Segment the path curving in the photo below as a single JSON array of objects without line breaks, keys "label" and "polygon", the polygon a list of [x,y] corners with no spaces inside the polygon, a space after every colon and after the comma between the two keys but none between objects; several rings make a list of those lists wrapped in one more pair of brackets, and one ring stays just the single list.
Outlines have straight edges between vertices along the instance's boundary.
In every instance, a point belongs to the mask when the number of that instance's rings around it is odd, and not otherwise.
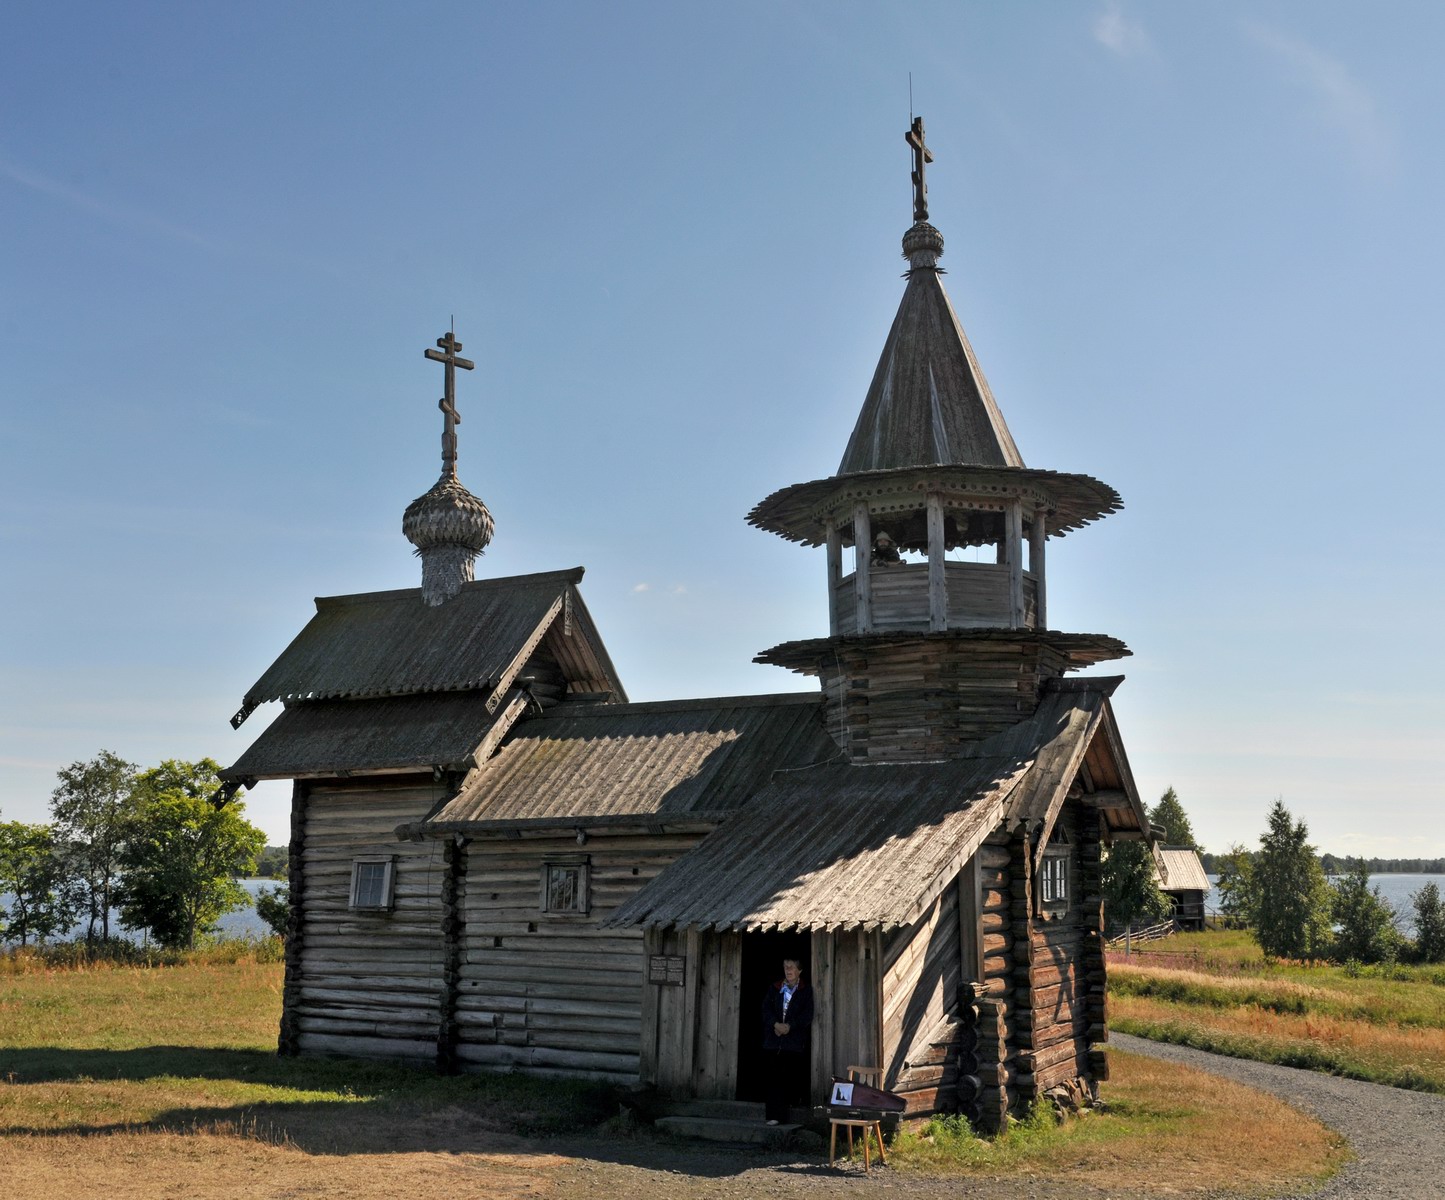
[{"label": "path curving", "polygon": [[1110,1044],[1129,1052],[1179,1062],[1275,1095],[1316,1118],[1348,1139],[1356,1158],[1323,1188],[1306,1194],[1313,1200],[1424,1200],[1445,1196],[1445,1096],[1410,1091],[1293,1068],[1233,1058],[1120,1034],[1111,1034]]}]

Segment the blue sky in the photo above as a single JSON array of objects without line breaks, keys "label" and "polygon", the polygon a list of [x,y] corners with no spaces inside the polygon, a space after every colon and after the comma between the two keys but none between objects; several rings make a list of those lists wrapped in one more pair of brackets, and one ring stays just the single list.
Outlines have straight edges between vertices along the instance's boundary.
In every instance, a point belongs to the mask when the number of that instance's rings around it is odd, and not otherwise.
[{"label": "blue sky", "polygon": [[[0,587],[0,817],[42,820],[56,769],[105,747],[146,765],[167,757],[234,759],[275,713],[272,705],[233,733],[226,722],[244,691],[309,617],[314,596],[418,584],[399,516],[438,473],[440,371],[420,354],[452,320],[477,370],[460,379],[460,476],[497,517],[483,576],[586,565],[583,591],[634,700],[793,689],[806,681],[749,660],[768,645],[826,630],[822,556],[748,528],[743,514],[769,491],[835,470],[902,289],[898,239],[909,223],[908,76],[938,159],[930,171],[932,218],[947,238],[947,285],[1028,465],[1093,474],[1121,490],[1126,511],[1050,546],[1050,624],[1122,637],[1135,650],[1115,702],[1140,788],[1151,798],[1174,784],[1208,847],[1256,838],[1277,795],[1336,853],[1444,854],[1439,624],[1445,557],[1437,510],[1445,213],[1445,9],[1429,3],[1080,3],[1063,4],[9,4],[0,23]],[[286,836],[286,786],[255,792],[249,812],[276,842]]]}]

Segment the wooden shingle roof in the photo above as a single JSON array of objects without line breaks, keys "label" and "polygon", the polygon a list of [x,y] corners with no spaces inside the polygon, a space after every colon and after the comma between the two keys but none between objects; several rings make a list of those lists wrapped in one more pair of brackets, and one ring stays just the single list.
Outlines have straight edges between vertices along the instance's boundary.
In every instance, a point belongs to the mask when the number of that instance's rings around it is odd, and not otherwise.
[{"label": "wooden shingle roof", "polygon": [[824,730],[821,698],[814,693],[613,705],[560,704],[539,718],[518,723],[501,747],[463,791],[426,822],[404,831],[426,835],[495,830],[541,825],[586,825],[720,820],[743,803],[780,768],[803,766],[836,757],[839,749]]},{"label": "wooden shingle roof", "polygon": [[1071,782],[1068,769],[1083,753],[1117,680],[1103,680],[1100,687],[1062,689],[1048,696],[1031,718],[969,748],[964,757],[935,763],[872,765],[834,763],[779,773],[747,805],[664,871],[610,918],[609,924],[753,931],[778,929],[893,928],[909,925],[945,887],[989,833],[1005,820],[1036,819],[1053,810]]},{"label": "wooden shingle roof", "polygon": [[594,652],[588,670],[597,691],[619,691],[614,672],[575,586],[584,572],[580,569],[477,581],[465,584],[449,602],[433,607],[425,605],[419,588],[316,599],[316,615],[245,695],[243,711],[268,701],[368,697],[491,688],[502,685],[544,628],[566,607]]},{"label": "wooden shingle roof", "polygon": [[1197,890],[1208,892],[1211,885],[1198,853],[1191,847],[1156,846],[1154,853],[1160,889],[1167,891]]}]

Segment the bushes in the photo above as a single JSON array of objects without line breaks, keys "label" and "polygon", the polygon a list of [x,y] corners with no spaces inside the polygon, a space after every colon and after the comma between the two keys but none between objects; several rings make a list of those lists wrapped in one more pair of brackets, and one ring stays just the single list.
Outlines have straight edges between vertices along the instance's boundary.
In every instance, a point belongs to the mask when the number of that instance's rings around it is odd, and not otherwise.
[{"label": "bushes", "polygon": [[190,950],[143,945],[121,938],[99,939],[92,942],[80,940],[0,950],[0,975],[18,975],[49,971],[125,968],[157,968],[193,965],[218,965],[242,962],[272,963],[284,960],[284,946],[278,937],[219,939]]}]

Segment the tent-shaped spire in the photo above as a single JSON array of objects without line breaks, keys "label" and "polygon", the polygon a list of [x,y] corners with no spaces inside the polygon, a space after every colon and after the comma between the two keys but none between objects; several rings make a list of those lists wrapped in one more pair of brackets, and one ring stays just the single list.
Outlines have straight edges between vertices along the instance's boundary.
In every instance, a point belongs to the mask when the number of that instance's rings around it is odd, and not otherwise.
[{"label": "tent-shaped spire", "polygon": [[1024,465],[942,283],[937,262],[943,251],[943,236],[928,221],[924,167],[933,157],[923,142],[922,118],[916,119],[907,139],[914,149],[915,223],[903,237],[903,253],[910,263],[907,286],[857,422],[837,474],[938,464],[1009,467]]}]

